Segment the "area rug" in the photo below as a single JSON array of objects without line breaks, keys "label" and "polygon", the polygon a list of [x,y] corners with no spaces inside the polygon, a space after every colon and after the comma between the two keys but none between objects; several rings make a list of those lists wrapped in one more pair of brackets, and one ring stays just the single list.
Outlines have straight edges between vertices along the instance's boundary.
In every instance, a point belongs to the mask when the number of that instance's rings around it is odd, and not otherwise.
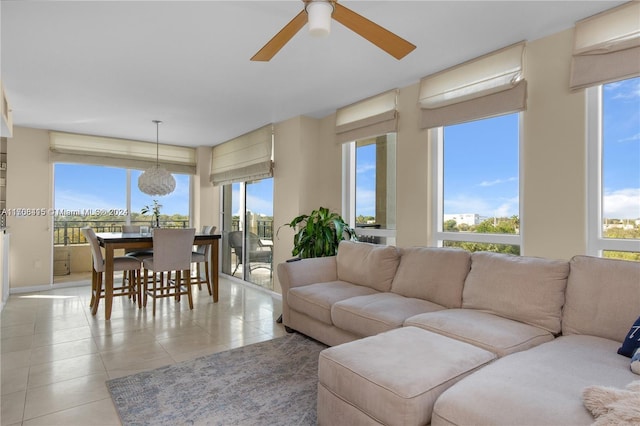
[{"label": "area rug", "polygon": [[286,336],[132,375],[110,380],[106,383],[123,425],[316,425],[316,411],[318,355],[327,346],[297,333]]}]

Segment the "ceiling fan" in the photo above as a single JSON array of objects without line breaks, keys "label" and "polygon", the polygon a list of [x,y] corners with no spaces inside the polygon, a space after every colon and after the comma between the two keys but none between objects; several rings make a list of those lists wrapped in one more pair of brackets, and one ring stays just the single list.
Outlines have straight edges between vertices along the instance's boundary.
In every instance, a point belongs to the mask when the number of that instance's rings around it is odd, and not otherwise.
[{"label": "ceiling fan", "polygon": [[337,0],[303,0],[305,8],[286,25],[263,47],[250,59],[254,61],[270,61],[284,45],[308,22],[310,34],[316,36],[328,36],[330,28],[330,23],[332,18],[377,46],[397,59],[401,59],[417,47],[416,46],[346,7],[338,4]]}]

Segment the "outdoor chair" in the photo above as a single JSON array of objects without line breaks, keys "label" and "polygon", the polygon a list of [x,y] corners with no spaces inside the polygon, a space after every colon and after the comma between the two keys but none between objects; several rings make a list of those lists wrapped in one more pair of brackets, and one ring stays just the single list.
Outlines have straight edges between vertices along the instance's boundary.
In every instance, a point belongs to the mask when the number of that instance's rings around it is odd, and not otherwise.
[{"label": "outdoor chair", "polygon": [[[249,274],[254,270],[260,268],[265,268],[269,270],[272,275],[272,246],[264,245],[256,233],[248,232],[247,237],[249,244],[249,249],[246,253],[246,260],[249,265],[248,268]],[[233,231],[228,233],[228,242],[236,258],[236,264],[232,275],[234,275],[243,261],[243,231]]]}]

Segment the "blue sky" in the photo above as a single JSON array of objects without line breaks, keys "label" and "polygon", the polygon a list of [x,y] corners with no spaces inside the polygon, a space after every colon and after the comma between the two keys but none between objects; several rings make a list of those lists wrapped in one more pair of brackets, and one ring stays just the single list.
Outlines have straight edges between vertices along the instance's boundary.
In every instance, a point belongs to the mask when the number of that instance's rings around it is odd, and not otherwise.
[{"label": "blue sky", "polygon": [[604,197],[603,214],[604,218],[635,219],[640,218],[640,77],[606,85],[603,89],[603,139],[604,143],[603,162],[603,189]]},{"label": "blue sky", "polygon": [[[126,209],[126,170],[117,168],[75,164],[56,164],[54,169],[55,187],[55,208],[69,210]],[[137,181],[142,171],[132,170],[131,175],[131,211],[138,214],[143,206],[153,204],[153,199],[157,199],[162,206],[161,213],[170,215],[177,214],[189,215],[189,175],[173,174],[176,181],[176,188],[174,192],[166,196],[154,197],[141,193],[137,186]]]},{"label": "blue sky", "polygon": [[[518,114],[514,114],[472,123],[450,126],[445,129],[445,214],[477,213],[485,217],[518,215]],[[628,81],[606,85],[603,91],[604,179],[604,216],[609,218],[632,219],[640,218],[640,77]],[[60,209],[125,209],[126,172],[118,168],[57,164],[55,170],[55,208]],[[375,215],[375,144],[358,149],[357,190],[357,214]],[[247,209],[272,216],[273,180],[267,179],[247,185]],[[176,191],[168,196],[157,197],[163,206],[162,214],[188,214],[189,185],[187,175],[175,175],[177,182]],[[140,171],[132,171],[132,211],[139,212],[142,206],[151,203],[153,198],[137,191],[137,181]],[[238,185],[234,185],[233,212],[238,213]]]},{"label": "blue sky", "polygon": [[375,216],[375,205],[376,201],[375,186],[376,173],[375,175],[376,159],[376,144],[370,144],[357,148],[356,161],[356,216],[362,215],[365,216]]},{"label": "blue sky", "polygon": [[[488,120],[447,127],[445,131],[445,214],[466,213],[477,213],[484,216],[509,216],[518,215],[518,114],[514,114]],[[372,144],[357,148],[356,191],[356,215],[375,216],[375,165],[376,145]]]},{"label": "blue sky", "polygon": [[[250,183],[251,184],[246,185],[246,209],[255,213],[267,216],[273,216],[273,179],[270,178]],[[239,202],[240,198],[240,184],[233,184],[232,203],[232,208],[233,214],[239,216],[241,215]]]},{"label": "blue sky", "polygon": [[519,115],[516,113],[484,120],[445,127],[444,133],[444,214],[461,214],[472,213],[487,217],[507,217],[519,215],[519,206],[518,189],[519,185],[518,170],[519,149],[518,145],[519,129]]}]

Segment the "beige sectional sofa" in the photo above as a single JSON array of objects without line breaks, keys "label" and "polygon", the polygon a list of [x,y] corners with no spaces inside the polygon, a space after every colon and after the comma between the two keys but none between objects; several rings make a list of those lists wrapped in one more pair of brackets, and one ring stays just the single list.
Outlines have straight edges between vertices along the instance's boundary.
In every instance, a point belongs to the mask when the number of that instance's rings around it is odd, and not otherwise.
[{"label": "beige sectional sofa", "polygon": [[278,265],[278,274],[283,291],[283,319],[284,325],[332,346],[321,353],[319,361],[318,418],[320,424],[488,424],[590,424],[594,420],[581,403],[581,389],[590,385],[625,386],[638,377],[629,370],[629,359],[615,353],[640,312],[640,263],[579,256],[568,261],[480,252],[471,254],[463,250],[425,247],[403,248],[342,241],[337,256],[296,261]]}]

